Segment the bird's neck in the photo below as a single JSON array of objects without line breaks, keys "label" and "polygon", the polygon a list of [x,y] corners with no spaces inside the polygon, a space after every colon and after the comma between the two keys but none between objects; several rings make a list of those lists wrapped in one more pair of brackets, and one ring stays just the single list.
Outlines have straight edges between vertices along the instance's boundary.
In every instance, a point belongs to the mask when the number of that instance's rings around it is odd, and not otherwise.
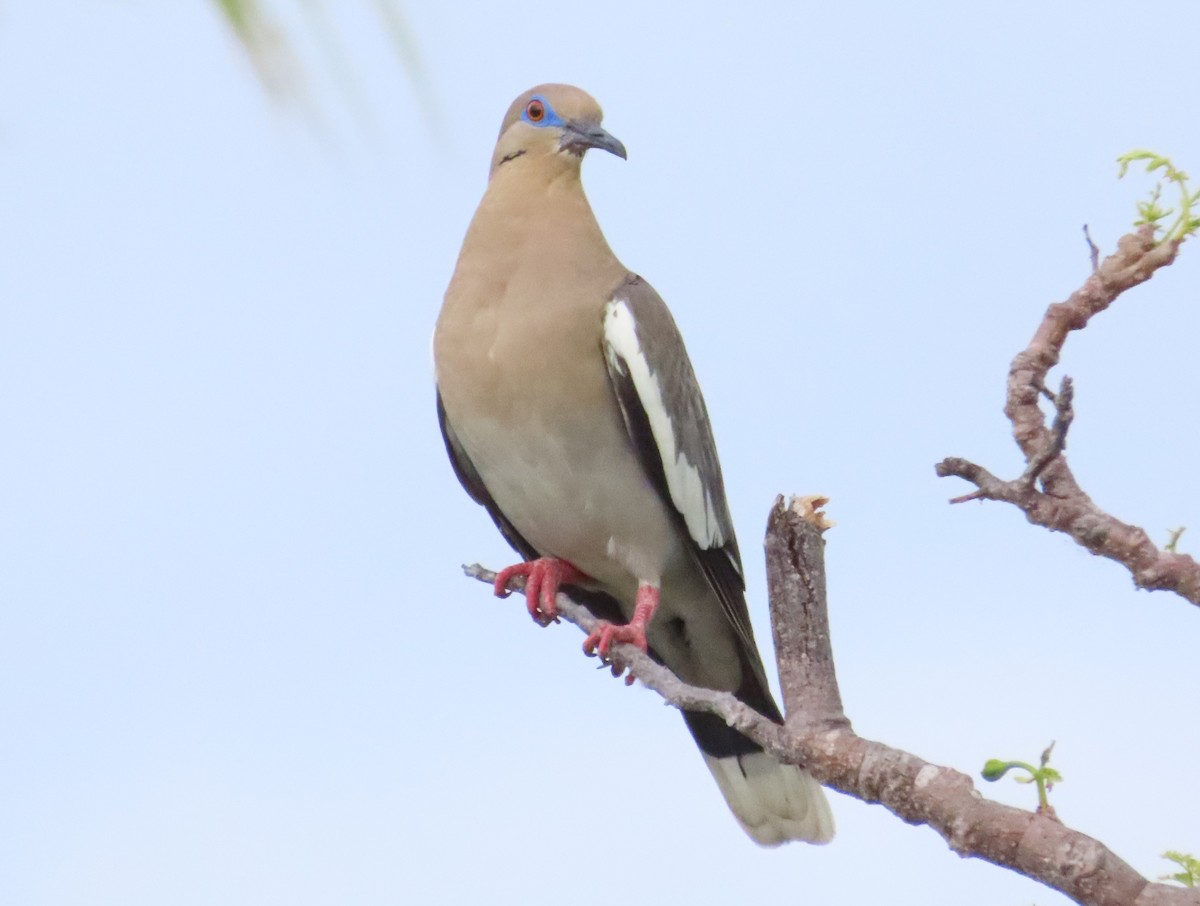
[{"label": "bird's neck", "polygon": [[582,187],[578,163],[553,167],[521,166],[536,162],[517,159],[499,168],[493,175],[468,232],[466,243],[470,245],[476,236],[487,235],[489,244],[499,241],[513,251],[535,248],[554,240],[560,241],[568,237],[583,241],[578,247],[592,249],[612,256]]}]

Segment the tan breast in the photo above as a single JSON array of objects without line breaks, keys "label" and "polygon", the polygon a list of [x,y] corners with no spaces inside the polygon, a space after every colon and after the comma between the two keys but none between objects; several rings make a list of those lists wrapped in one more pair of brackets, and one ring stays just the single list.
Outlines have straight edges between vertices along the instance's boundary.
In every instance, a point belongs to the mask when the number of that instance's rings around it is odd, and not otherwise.
[{"label": "tan breast", "polygon": [[577,181],[551,186],[537,198],[516,197],[493,182],[470,228],[437,325],[434,348],[438,384],[450,422],[498,507],[537,550],[567,559],[631,601],[638,580],[659,581],[666,561],[677,554],[677,542],[668,514],[633,453],[610,386],[602,348],[604,305],[628,272],[607,248]]}]

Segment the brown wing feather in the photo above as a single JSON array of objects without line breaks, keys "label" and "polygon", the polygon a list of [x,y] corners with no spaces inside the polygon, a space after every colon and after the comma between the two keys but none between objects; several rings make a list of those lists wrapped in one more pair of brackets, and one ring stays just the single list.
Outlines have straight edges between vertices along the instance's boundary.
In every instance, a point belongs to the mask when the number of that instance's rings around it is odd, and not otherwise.
[{"label": "brown wing feather", "polygon": [[674,432],[675,447],[699,473],[701,483],[709,496],[721,543],[706,547],[688,529],[681,503],[672,497],[662,453],[654,436],[646,406],[634,382],[629,363],[606,341],[605,357],[611,382],[632,444],[650,481],[676,516],[683,537],[690,539],[692,552],[744,647],[753,654],[750,659],[766,687],[745,600],[742,567],[707,409],[680,334],[667,306],[647,282],[633,274],[611,297],[626,304],[635,320],[640,350],[655,377]]}]

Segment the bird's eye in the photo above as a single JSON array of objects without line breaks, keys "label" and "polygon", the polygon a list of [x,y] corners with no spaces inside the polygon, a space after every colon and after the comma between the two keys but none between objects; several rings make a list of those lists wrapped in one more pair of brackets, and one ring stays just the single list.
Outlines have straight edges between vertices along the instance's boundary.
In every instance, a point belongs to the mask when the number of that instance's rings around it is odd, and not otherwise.
[{"label": "bird's eye", "polygon": [[544,119],[546,114],[545,106],[541,100],[533,99],[527,104],[526,111],[526,115],[531,122],[538,123]]}]

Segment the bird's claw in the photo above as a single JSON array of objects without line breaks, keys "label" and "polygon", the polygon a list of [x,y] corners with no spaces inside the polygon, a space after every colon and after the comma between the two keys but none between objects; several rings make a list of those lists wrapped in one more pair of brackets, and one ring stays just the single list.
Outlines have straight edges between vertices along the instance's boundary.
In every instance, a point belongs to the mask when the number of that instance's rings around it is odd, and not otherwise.
[{"label": "bird's claw", "polygon": [[559,621],[556,600],[560,585],[587,580],[588,577],[567,561],[548,557],[509,566],[498,573],[494,583],[494,593],[501,598],[507,598],[513,591],[508,587],[512,580],[519,577],[524,578],[524,590],[528,613],[541,627]]},{"label": "bird's claw", "polygon": [[648,649],[645,626],[637,622],[621,625],[617,625],[602,619],[589,634],[583,644],[583,651],[589,656],[598,656],[607,661],[612,644],[631,644],[646,653]]},{"label": "bird's claw", "polygon": [[[632,669],[618,656],[614,652],[612,658],[602,659],[597,668],[601,670],[608,669],[614,678],[620,678],[624,673],[624,682],[626,686],[632,686],[637,678]],[[588,654],[589,658],[596,655]],[[629,670],[627,674],[624,671]]]},{"label": "bird's claw", "polygon": [[[633,645],[644,653],[648,653],[647,629],[659,603],[659,591],[656,585],[639,584],[633,616],[627,624],[616,625],[606,620],[599,621],[589,633],[583,644],[584,653],[589,656],[598,656],[611,667],[614,676],[620,676],[627,666],[620,658],[609,657],[613,644],[626,644]],[[631,671],[625,678],[626,685],[632,685],[636,677]]]}]

